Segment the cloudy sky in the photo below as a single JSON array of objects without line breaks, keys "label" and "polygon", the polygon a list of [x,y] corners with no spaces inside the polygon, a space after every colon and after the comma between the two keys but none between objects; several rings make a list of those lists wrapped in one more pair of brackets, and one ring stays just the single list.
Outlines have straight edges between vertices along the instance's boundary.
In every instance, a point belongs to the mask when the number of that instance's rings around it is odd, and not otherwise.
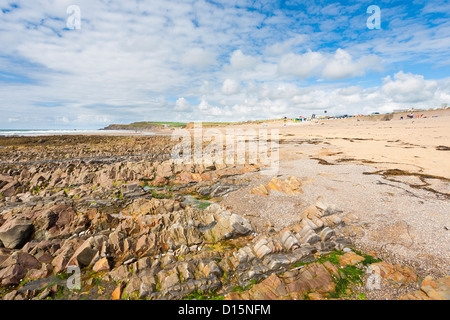
[{"label": "cloudy sky", "polygon": [[[128,123],[136,121],[237,121],[323,114],[350,114],[392,111],[399,108],[440,107],[442,103],[450,103],[450,4],[447,0],[379,1],[348,1],[296,0],[272,1],[229,0],[225,1],[151,0],[0,0],[0,129],[20,129],[69,128],[90,129],[101,128],[111,123]],[[368,29],[375,12],[367,10],[373,4],[380,8],[380,29]],[[79,19],[76,11],[67,9],[73,4],[79,8]]]}]

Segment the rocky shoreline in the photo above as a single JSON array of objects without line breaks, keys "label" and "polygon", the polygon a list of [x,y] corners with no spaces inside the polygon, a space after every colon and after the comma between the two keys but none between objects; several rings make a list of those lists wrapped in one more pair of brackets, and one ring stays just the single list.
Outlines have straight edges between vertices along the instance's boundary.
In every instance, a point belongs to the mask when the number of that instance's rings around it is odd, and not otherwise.
[{"label": "rocky shoreline", "polygon": [[[169,157],[175,143],[170,137],[58,136],[29,138],[1,138],[0,158],[0,297],[5,300],[46,299],[315,299],[450,299],[450,277],[435,278],[419,276],[411,267],[380,260],[376,252],[360,252],[348,233],[349,220],[345,218],[345,213],[333,204],[316,201],[298,213],[297,222],[278,230],[256,228],[253,220],[238,214],[220,203],[229,195],[239,193],[249,185],[249,175],[262,169],[255,165],[238,166],[219,164],[198,165],[176,164]],[[284,180],[273,177],[269,184],[252,189],[254,195],[264,197],[273,190],[285,194],[301,197],[302,182],[295,177]],[[68,267],[79,267],[81,288],[70,289],[68,285],[74,278]],[[385,288],[398,289],[395,295],[379,295]],[[367,287],[370,281],[378,288]]]}]

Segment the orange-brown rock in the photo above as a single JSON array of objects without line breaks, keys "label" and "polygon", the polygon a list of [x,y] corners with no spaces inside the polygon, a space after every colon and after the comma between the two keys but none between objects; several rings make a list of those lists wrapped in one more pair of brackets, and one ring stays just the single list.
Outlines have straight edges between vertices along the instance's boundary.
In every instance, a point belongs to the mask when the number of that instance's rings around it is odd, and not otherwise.
[{"label": "orange-brown rock", "polygon": [[266,196],[269,195],[271,190],[282,192],[288,195],[296,195],[304,193],[301,189],[302,183],[294,177],[290,177],[284,181],[280,180],[275,176],[268,184],[267,186],[263,185],[254,188],[249,192],[252,194],[257,194]]},{"label": "orange-brown rock", "polygon": [[339,256],[339,261],[341,266],[344,267],[348,265],[355,265],[365,260],[365,258],[356,254],[355,252],[351,251],[350,251],[341,256]]},{"label": "orange-brown rock", "polygon": [[421,286],[421,290],[418,290],[412,293],[405,294],[398,299],[402,300],[450,300],[450,275],[436,280],[432,276],[427,276],[422,282]]},{"label": "orange-brown rock", "polygon": [[92,271],[99,272],[106,271],[110,271],[110,265],[108,260],[105,256],[104,258],[102,258],[95,263],[92,269],[94,270]]},{"label": "orange-brown rock", "polygon": [[121,298],[122,292],[125,286],[124,282],[121,282],[112,293],[111,298],[113,300],[120,300]]},{"label": "orange-brown rock", "polygon": [[288,271],[279,276],[273,274],[260,283],[255,285],[249,290],[239,293],[230,293],[224,298],[227,300],[269,300],[292,299],[304,299],[306,294],[312,291],[316,293],[312,298],[321,298],[323,294],[335,291],[335,283],[331,274],[338,273],[334,266],[315,263],[313,263],[303,268],[296,270]]},{"label": "orange-brown rock", "polygon": [[384,279],[392,281],[396,283],[400,283],[400,284],[413,282],[417,281],[417,276],[409,267],[398,265],[400,264],[392,265],[384,261],[382,262],[378,262],[370,265],[373,271]]}]

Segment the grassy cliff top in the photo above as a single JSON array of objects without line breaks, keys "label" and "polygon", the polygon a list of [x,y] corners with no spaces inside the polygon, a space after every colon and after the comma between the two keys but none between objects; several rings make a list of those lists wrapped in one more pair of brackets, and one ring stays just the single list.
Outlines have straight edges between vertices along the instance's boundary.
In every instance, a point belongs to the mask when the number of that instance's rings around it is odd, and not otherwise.
[{"label": "grassy cliff top", "polygon": [[145,130],[158,129],[166,127],[182,127],[186,126],[187,123],[175,122],[156,122],[146,121],[142,121],[140,122],[136,122],[129,124],[112,124],[102,129],[105,130]]}]

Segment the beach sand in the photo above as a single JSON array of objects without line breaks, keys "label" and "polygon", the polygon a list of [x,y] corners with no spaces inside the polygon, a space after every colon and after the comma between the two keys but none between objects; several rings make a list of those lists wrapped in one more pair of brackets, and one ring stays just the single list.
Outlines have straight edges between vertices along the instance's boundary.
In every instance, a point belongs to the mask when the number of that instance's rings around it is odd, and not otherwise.
[{"label": "beach sand", "polygon": [[[450,163],[448,154],[450,146],[450,109],[445,110],[426,111],[414,114],[424,114],[423,118],[406,119],[406,114],[396,114],[392,121],[379,121],[382,115],[374,117],[369,116],[355,118],[323,120],[295,123],[289,119],[284,127],[284,121],[273,121],[260,124],[247,124],[231,126],[234,128],[279,130],[279,137],[282,144],[280,150],[280,159],[285,160],[301,159],[315,157],[330,161],[341,161],[368,164],[380,169],[398,169],[450,178]],[[314,143],[314,147],[309,146],[305,148],[294,149],[296,142],[308,145],[308,141]],[[405,120],[398,120],[403,115]]]}]

